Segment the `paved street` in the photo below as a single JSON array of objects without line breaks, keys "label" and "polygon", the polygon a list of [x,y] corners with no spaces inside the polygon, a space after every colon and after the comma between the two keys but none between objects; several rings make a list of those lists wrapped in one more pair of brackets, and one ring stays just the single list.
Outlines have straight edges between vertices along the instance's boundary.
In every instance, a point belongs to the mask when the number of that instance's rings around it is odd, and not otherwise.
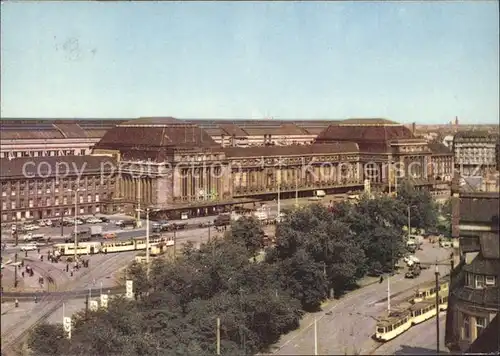
[{"label": "paved street", "polygon": [[[12,303],[6,303],[2,304],[1,332],[2,338],[2,348],[17,340],[28,329],[39,320],[49,316],[60,308],[65,300],[71,298],[69,295],[62,297],[51,297],[41,298],[38,304],[26,302],[21,303],[19,308],[13,308]],[[89,268],[82,268],[72,277],[68,277],[68,282],[59,274],[56,281],[58,285],[58,290],[65,290],[82,289],[87,288],[92,285],[100,286],[102,281],[103,288],[114,285],[115,281],[111,276],[117,271],[128,265],[135,255],[135,252],[105,255],[98,255],[90,257],[90,263]],[[64,268],[63,264],[59,263],[60,271]]]},{"label": "paved street", "polygon": [[[376,348],[379,344],[370,338],[375,332],[376,318],[387,309],[387,279],[382,284],[378,283],[353,292],[338,300],[332,301],[323,306],[323,311],[305,316],[299,329],[283,336],[279,342],[270,351],[277,354],[290,355],[312,354],[314,350],[314,336],[313,319],[317,317],[318,343],[318,353],[323,354],[352,354],[356,352],[367,354]],[[391,296],[406,291],[408,296],[412,295],[414,289],[418,284],[434,280],[434,269],[430,268],[422,272],[421,276],[415,279],[404,279],[404,273],[398,274],[391,278]],[[425,243],[422,251],[417,251],[417,257],[423,262],[431,262],[449,257],[449,250],[434,247],[429,243]],[[391,300],[393,306],[398,300],[402,300],[405,295],[399,295]],[[440,268],[443,274],[449,272],[449,267]]]},{"label": "paved street", "polygon": [[[433,318],[411,328],[406,332],[393,340],[384,344],[373,353],[375,355],[436,355],[436,318]],[[440,312],[440,353],[443,354],[449,352],[445,346],[444,347],[446,312]]]}]

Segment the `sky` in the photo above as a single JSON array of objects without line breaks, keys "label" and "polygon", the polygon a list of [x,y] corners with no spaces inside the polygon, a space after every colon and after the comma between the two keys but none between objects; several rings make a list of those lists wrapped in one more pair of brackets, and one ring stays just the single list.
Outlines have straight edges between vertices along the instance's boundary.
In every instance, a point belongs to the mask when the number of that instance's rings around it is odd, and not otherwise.
[{"label": "sky", "polygon": [[132,118],[144,116],[171,116],[179,118],[264,119],[331,119],[381,117],[404,123],[444,124],[458,116],[461,123],[499,123],[499,16],[498,1],[444,2],[166,2],[4,2],[1,6],[1,117],[90,118]]}]

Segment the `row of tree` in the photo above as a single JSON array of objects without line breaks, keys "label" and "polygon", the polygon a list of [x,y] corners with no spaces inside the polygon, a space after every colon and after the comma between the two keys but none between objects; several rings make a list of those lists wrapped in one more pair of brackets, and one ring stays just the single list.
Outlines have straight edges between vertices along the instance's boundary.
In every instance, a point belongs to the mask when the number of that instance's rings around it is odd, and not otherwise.
[{"label": "row of tree", "polygon": [[71,341],[65,338],[61,325],[40,324],[30,335],[28,344],[36,355],[156,355],[193,353],[216,354],[216,319],[220,318],[221,354],[254,354],[265,349],[277,341],[281,335],[297,328],[304,311],[316,309],[332,290],[337,296],[355,285],[357,280],[370,272],[383,273],[392,269],[396,260],[403,254],[405,238],[403,227],[407,222],[407,206],[412,207],[411,225],[423,229],[436,227],[437,209],[427,192],[415,190],[410,186],[402,186],[396,199],[383,196],[373,198],[364,197],[356,204],[340,203],[332,210],[316,205],[291,211],[277,227],[275,245],[267,249],[264,262],[257,263],[255,257],[262,249],[264,233],[257,221],[251,218],[242,218],[234,223],[224,239],[210,241],[197,249],[191,244],[186,246],[176,260],[156,259],[147,278],[144,265],[133,263],[126,273],[133,280],[137,296],[136,300],[130,301],[119,298],[111,301],[107,310],[81,312],[75,315]]}]

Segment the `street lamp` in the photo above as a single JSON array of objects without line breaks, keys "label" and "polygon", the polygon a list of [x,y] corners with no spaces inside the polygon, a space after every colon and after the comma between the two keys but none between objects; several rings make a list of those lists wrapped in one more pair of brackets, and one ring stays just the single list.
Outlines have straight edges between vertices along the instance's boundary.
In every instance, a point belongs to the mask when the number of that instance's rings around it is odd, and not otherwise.
[{"label": "street lamp", "polygon": [[411,231],[411,208],[415,208],[418,206],[414,205],[409,205],[407,208],[408,230],[408,239],[410,239]]},{"label": "street lamp", "polygon": [[75,202],[74,231],[74,260],[76,263],[78,256],[77,249],[78,245],[77,228],[77,224],[78,204],[78,192],[82,192],[86,190],[84,189],[78,188],[74,190],[68,188],[68,192],[74,192],[75,194]]},{"label": "street lamp", "polygon": [[146,212],[146,264],[147,270],[146,269],[147,276],[148,281],[149,279],[150,265],[150,243],[149,238],[150,240],[149,221],[149,216],[150,210],[151,209],[147,208],[144,210],[140,209],[136,209],[136,210],[139,214],[144,211]]}]

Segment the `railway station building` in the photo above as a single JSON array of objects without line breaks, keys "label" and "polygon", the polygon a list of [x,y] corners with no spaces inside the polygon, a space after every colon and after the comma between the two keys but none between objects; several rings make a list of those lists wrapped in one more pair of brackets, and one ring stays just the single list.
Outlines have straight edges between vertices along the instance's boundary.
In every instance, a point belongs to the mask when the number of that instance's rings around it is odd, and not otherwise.
[{"label": "railway station building", "polygon": [[[270,120],[265,121],[247,120],[226,121],[222,120],[181,120],[169,117],[151,117],[131,120],[114,120],[105,130],[103,124],[79,120],[67,124],[49,121],[39,130],[48,137],[64,130],[64,135],[57,137],[58,144],[77,147],[73,141],[77,135],[87,135],[86,147],[77,157],[76,152],[36,154],[29,153],[2,159],[2,171],[11,173],[2,173],[2,223],[19,219],[37,219],[71,213],[71,204],[56,189],[56,177],[23,177],[20,169],[27,162],[54,165],[58,162],[66,162],[68,166],[85,167],[88,177],[83,184],[88,184],[99,175],[105,183],[98,186],[91,185],[88,190],[102,190],[89,201],[85,199],[81,207],[86,212],[124,212],[134,216],[138,208],[149,208],[160,216],[175,218],[184,213],[193,216],[219,213],[234,206],[272,200],[299,197],[311,197],[318,189],[328,194],[338,194],[363,190],[368,180],[373,191],[395,191],[400,180],[408,178],[417,186],[443,197],[449,195],[450,176],[453,168],[453,155],[444,145],[430,144],[413,136],[412,131],[403,125],[384,119],[351,119],[339,121],[328,120],[287,122]],[[2,130],[2,138],[14,136],[37,129],[28,122],[21,131],[18,122],[8,130]],[[68,188],[77,184],[78,176],[68,175],[65,181]],[[24,187],[36,182],[37,189],[23,191]],[[23,199],[19,199],[22,190],[26,195]],[[19,191],[19,195],[11,195],[13,191]]]}]

